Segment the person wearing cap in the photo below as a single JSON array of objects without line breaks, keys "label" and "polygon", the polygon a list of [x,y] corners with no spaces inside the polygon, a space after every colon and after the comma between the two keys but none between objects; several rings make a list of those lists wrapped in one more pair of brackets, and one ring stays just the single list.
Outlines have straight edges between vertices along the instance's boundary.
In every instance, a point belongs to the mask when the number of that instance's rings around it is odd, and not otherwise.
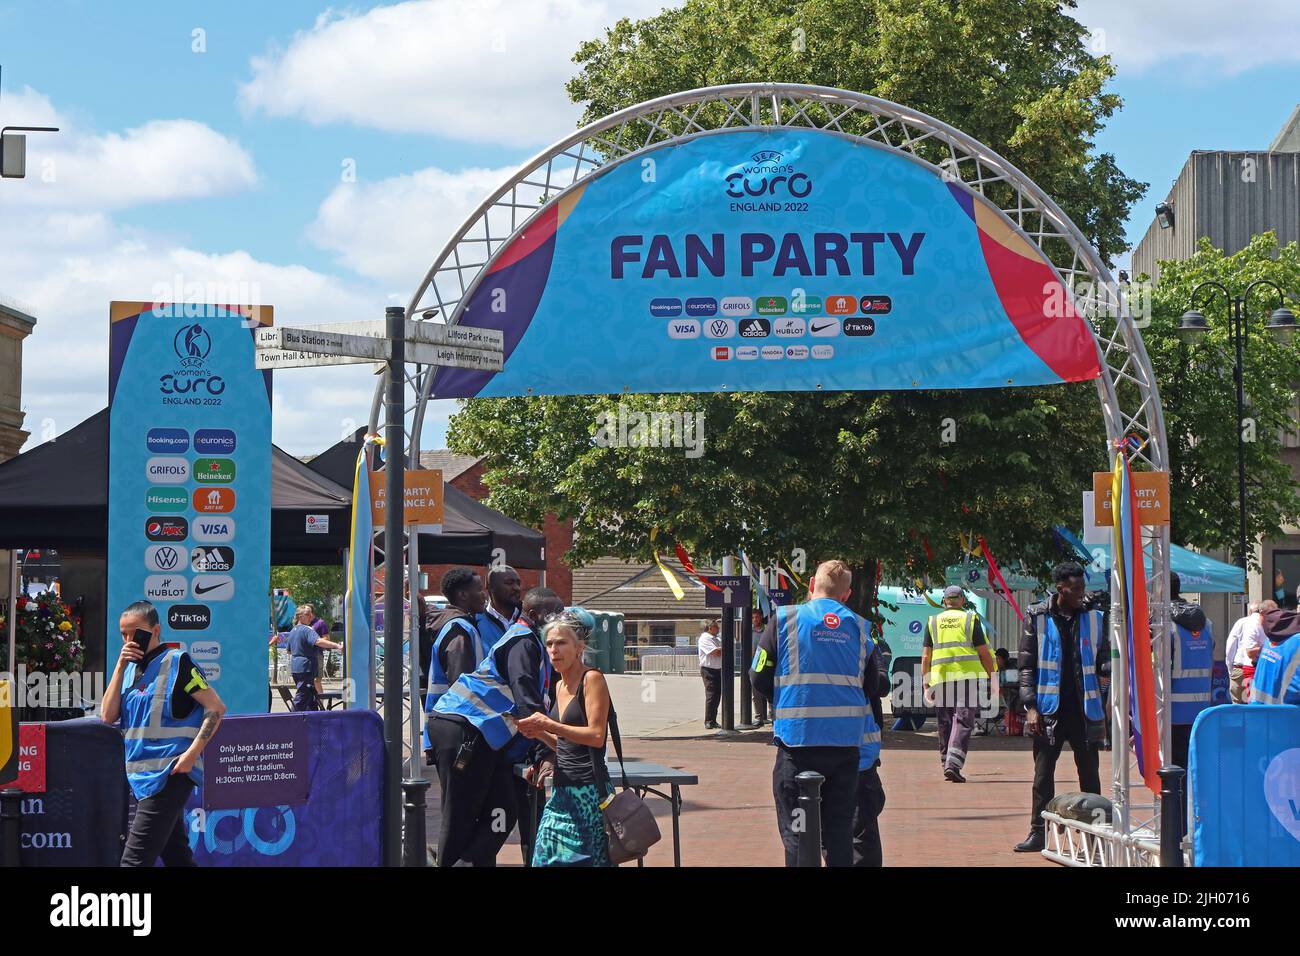
[{"label": "person wearing cap", "polygon": [[1262,615],[1262,625],[1267,641],[1260,649],[1250,693],[1250,704],[1283,704],[1300,705],[1300,612],[1273,608]]},{"label": "person wearing cap", "polygon": [[962,774],[972,733],[979,710],[979,678],[986,676],[992,681],[996,669],[979,616],[974,610],[965,608],[964,590],[958,585],[950,585],[944,591],[942,612],[929,618],[923,640],[922,669],[926,682],[927,695],[935,704],[939,727],[939,749],[944,778],[950,782],[963,783],[967,780]]}]

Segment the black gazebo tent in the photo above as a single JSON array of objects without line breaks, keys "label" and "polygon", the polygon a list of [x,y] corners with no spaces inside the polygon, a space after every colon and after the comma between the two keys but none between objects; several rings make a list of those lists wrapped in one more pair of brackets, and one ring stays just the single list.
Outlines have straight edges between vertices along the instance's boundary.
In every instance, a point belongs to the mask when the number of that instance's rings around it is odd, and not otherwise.
[{"label": "black gazebo tent", "polygon": [[[419,557],[422,564],[447,563],[485,566],[491,563],[494,549],[504,552],[506,562],[517,568],[538,569],[545,567],[544,535],[517,522],[483,504],[452,485],[444,486],[445,514],[442,533],[421,532],[419,539]],[[360,442],[366,431],[362,427],[348,440],[338,442],[309,462],[309,467],[330,480],[351,488]]]},{"label": "black gazebo tent", "polygon": [[[106,408],[54,439],[0,465],[0,548],[45,547],[103,553],[107,546],[109,413]],[[349,538],[350,492],[273,445],[272,468],[271,564],[296,564],[331,565],[340,563]],[[327,533],[306,533],[308,516],[328,518]]]}]

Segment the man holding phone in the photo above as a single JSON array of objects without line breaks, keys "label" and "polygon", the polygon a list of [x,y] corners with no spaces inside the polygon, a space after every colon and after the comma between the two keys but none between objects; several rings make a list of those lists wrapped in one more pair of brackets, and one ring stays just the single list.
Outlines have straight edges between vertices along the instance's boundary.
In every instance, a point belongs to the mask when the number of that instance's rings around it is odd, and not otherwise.
[{"label": "man holding phone", "polygon": [[195,785],[202,785],[202,753],[225,714],[225,705],[187,654],[162,644],[158,612],[148,601],[138,601],[125,608],[118,623],[124,644],[101,703],[100,718],[121,728],[125,739],[126,775],[138,805],[120,862],[123,867],[153,866],[160,855],[165,866],[194,866],[194,862],[184,824],[184,806]]}]

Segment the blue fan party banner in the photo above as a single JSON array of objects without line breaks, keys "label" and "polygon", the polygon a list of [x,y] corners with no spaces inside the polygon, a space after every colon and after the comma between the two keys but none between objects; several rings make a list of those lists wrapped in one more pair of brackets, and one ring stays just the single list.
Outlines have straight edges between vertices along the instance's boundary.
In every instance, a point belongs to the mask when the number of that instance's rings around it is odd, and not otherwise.
[{"label": "blue fan party banner", "polygon": [[199,665],[232,713],[264,713],[267,706],[267,637],[270,619],[271,371],[254,368],[254,332],[272,323],[272,307],[116,302],[110,306],[110,415],[108,575],[108,667],[116,661],[122,643],[116,622],[122,608],[143,597],[158,607],[165,642],[179,645]]}]

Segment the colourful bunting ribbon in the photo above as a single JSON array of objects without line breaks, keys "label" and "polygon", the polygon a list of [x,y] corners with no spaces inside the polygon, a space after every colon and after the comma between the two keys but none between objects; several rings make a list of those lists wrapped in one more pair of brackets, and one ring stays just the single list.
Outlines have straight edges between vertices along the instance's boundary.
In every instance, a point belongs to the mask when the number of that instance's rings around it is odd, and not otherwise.
[{"label": "colourful bunting ribbon", "polygon": [[680,584],[669,568],[662,561],[654,544],[657,534],[657,527],[651,529],[650,539],[654,561],[666,581],[676,600],[680,601],[684,599],[684,592]]},{"label": "colourful bunting ribbon", "polygon": [[994,578],[1002,596],[1012,607],[1021,623],[1024,624],[1024,617],[1002,575],[998,566],[989,549],[983,536],[979,536],[979,542],[980,548],[987,565],[990,586],[994,585]]},{"label": "colourful bunting ribbon", "polygon": [[685,571],[699,581],[707,588],[716,591],[722,590],[706,578],[699,574],[695,568],[688,554],[680,544],[677,542],[674,546],[676,555],[681,563]]}]

